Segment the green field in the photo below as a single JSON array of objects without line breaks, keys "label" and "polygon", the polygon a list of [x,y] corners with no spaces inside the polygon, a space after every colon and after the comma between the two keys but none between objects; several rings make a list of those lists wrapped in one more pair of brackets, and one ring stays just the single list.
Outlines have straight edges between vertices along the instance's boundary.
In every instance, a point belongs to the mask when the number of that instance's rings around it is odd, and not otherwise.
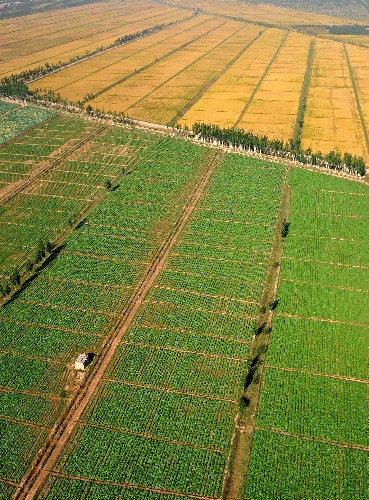
[{"label": "green field", "polygon": [[[365,211],[369,188],[361,183],[202,146],[174,137],[146,132],[130,127],[114,127],[60,114],[0,148],[1,169],[17,176],[4,181],[3,191],[20,181],[30,180],[21,191],[0,206],[0,269],[3,280],[31,258],[40,239],[56,241],[65,233],[65,241],[38,272],[0,310],[0,498],[10,498],[13,493],[24,494],[19,488],[47,443],[53,427],[61,423],[81,384],[72,366],[79,352],[95,353],[97,361],[86,372],[96,376],[95,368],[124,322],[133,302],[138,301],[136,310],[65,445],[38,492],[36,498],[70,500],[88,499],[167,500],[196,498],[227,500],[227,471],[232,474],[245,388],[263,311],[272,268],[281,269],[271,334],[263,333],[268,349],[260,380],[260,390],[249,467],[241,471],[243,493],[234,500],[294,499],[363,499],[368,486],[368,358],[369,322],[365,300],[369,290],[367,246],[369,221]],[[282,207],[287,210],[289,226],[280,266],[275,262],[280,233]],[[50,168],[33,179],[33,175],[45,162]],[[105,188],[107,178],[114,184],[111,190]],[[154,280],[147,281],[161,262]],[[70,219],[82,221],[71,228]],[[143,297],[141,286],[149,282]]]}]

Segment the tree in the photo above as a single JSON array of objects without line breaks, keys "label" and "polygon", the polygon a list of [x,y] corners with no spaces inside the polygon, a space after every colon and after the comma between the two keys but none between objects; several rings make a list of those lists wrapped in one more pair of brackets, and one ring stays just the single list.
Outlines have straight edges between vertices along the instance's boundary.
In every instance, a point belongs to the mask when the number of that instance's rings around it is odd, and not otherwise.
[{"label": "tree", "polygon": [[105,182],[105,187],[107,191],[111,191],[112,187],[112,184],[110,179],[106,179]]}]

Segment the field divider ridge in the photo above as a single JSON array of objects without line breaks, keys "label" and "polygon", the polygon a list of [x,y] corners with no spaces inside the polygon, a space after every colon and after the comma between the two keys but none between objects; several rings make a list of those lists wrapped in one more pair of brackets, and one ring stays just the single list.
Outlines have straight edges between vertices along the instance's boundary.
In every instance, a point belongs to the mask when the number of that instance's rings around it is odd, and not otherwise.
[{"label": "field divider ridge", "polygon": [[272,250],[267,268],[260,312],[257,322],[257,329],[250,346],[250,367],[245,382],[243,395],[241,399],[240,410],[236,423],[236,435],[233,445],[233,452],[228,468],[228,473],[225,477],[221,500],[242,500],[252,446],[253,437],[256,426],[256,420],[263,377],[263,372],[265,365],[265,361],[274,314],[274,305],[276,300],[280,277],[280,273],[284,244],[284,240],[282,236],[282,230],[289,217],[290,209],[290,192],[287,182],[292,166],[285,170],[280,203],[273,237]]},{"label": "field divider ridge", "polygon": [[61,421],[53,429],[44,450],[38,455],[38,459],[29,472],[23,477],[18,490],[14,495],[14,499],[33,499],[43,485],[64,449],[82,414],[90,401],[110,362],[116,353],[121,341],[140,308],[146,296],[162,270],[171,251],[183,230],[210,180],[214,171],[221,161],[224,153],[220,150],[210,156],[206,170],[190,195],[177,222],[149,266],[145,275],[137,286],[122,315],[120,321],[111,332],[100,353],[97,357],[97,361],[81,388],[74,398]]},{"label": "field divider ridge", "polygon": [[300,145],[302,131],[305,115],[307,99],[309,89],[311,80],[312,65],[313,57],[314,57],[315,39],[313,39],[310,44],[310,46],[307,61],[306,69],[300,95],[299,103],[293,135],[293,139],[294,143]]},{"label": "field divider ridge", "polygon": [[354,73],[349,56],[347,49],[346,43],[344,43],[343,46],[346,60],[354,93],[357,110],[359,115],[362,128],[364,136],[366,147],[367,152],[369,153],[369,137],[367,128],[362,110],[357,86]]}]

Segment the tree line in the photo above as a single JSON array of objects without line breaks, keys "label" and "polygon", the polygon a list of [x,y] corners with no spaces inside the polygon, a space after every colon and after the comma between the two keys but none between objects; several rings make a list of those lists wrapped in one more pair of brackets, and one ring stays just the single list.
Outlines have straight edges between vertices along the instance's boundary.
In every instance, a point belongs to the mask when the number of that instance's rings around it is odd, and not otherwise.
[{"label": "tree line", "polygon": [[314,152],[309,148],[305,150],[301,147],[301,141],[291,139],[287,142],[277,139],[270,139],[266,136],[260,136],[244,130],[235,128],[221,128],[216,125],[195,123],[192,128],[193,133],[197,136],[198,139],[241,150],[246,150],[273,156],[290,159],[306,165],[311,165],[323,167],[361,176],[365,176],[365,160],[360,156],[353,155],[347,152],[343,154],[336,151],[332,151],[326,154],[320,152]]}]

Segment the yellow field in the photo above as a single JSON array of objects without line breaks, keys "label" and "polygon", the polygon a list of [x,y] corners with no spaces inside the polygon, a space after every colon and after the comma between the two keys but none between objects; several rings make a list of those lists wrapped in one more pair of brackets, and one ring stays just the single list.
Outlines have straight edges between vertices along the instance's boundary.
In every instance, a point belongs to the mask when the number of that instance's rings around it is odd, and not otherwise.
[{"label": "yellow field", "polygon": [[119,37],[145,29],[156,25],[190,17],[191,13],[184,11],[143,2],[119,3],[108,2],[89,5],[84,7],[72,8],[53,12],[47,15],[32,15],[26,24],[23,17],[18,20],[3,26],[0,36],[0,77],[16,72],[20,72],[47,63],[54,63],[68,60],[72,57],[83,54],[88,50],[92,51],[101,46],[106,46],[112,43]]},{"label": "yellow field", "polygon": [[356,104],[350,76],[342,44],[332,41],[317,39],[315,46],[312,69],[312,76],[308,96],[302,138],[302,146],[306,148],[310,147],[315,151],[321,151],[325,153],[335,149],[343,152],[348,150],[352,153],[366,156],[365,140]]},{"label": "yellow field", "polygon": [[355,44],[360,45],[365,47],[369,47],[369,33],[368,31],[368,36],[362,35],[330,35],[328,34],[324,36],[326,37],[333,40]]},{"label": "yellow field", "polygon": [[247,45],[259,33],[259,27],[252,25],[246,26],[242,23],[231,22],[222,27],[223,35],[218,37],[218,44],[192,64],[169,79],[165,84],[154,90],[133,106],[126,110],[131,117],[164,124],[176,119],[182,121],[178,116],[181,111],[218,73],[226,68],[230,61],[241,53]]},{"label": "yellow field", "polygon": [[[186,0],[186,6],[194,8],[199,7],[205,12],[238,17],[253,22],[259,22],[274,25],[284,26],[317,24],[328,25],[333,25],[352,24],[353,21],[327,15],[274,6],[269,4],[255,4],[251,2],[239,2],[232,0]],[[183,4],[182,0],[168,0],[174,7]]]},{"label": "yellow field", "polygon": [[179,24],[171,28],[121,47],[114,49],[81,63],[76,66],[72,66],[45,78],[30,85],[31,89],[39,88],[52,90],[59,93],[64,98],[74,101],[82,100],[86,94],[97,92],[138,70],[148,64],[154,63],[157,59],[210,30],[224,23],[224,21],[206,16],[202,16]]},{"label": "yellow field", "polygon": [[266,135],[271,138],[281,138],[286,141],[293,136],[299,104],[302,87],[306,70],[308,55],[311,41],[310,37],[295,33],[290,33],[287,38],[282,48],[265,77],[242,118],[238,123],[239,127],[253,132],[260,135]]},{"label": "yellow field", "polygon": [[198,121],[209,123],[217,124],[223,127],[234,126],[237,122],[246,105],[251,97],[270,62],[286,35],[286,32],[276,29],[269,29],[264,32],[235,63],[184,116],[180,122],[191,127],[194,122]]},{"label": "yellow field", "polygon": [[[122,112],[135,119],[164,124],[179,123],[190,128],[196,122],[212,123],[224,127],[237,127],[286,142],[293,138],[307,66],[310,45],[313,38],[286,26],[310,24],[345,24],[347,20],[289,9],[225,0],[190,0],[185,4],[189,9],[178,9],[179,0],[169,0],[165,5],[144,0],[119,2],[112,0],[85,6],[18,18],[0,22],[0,72],[7,73],[50,62],[55,62],[113,42],[116,38],[162,23],[180,20],[176,25],[126,45],[109,50],[30,84],[31,90],[52,91],[73,103],[84,102],[106,112]],[[303,147],[326,153],[331,150],[347,151],[369,157],[343,43],[321,36],[316,37],[301,140]],[[364,118],[369,129],[369,93],[367,86],[369,75],[369,49],[346,44],[356,80]],[[200,6],[203,10],[195,16],[190,9]]]}]

